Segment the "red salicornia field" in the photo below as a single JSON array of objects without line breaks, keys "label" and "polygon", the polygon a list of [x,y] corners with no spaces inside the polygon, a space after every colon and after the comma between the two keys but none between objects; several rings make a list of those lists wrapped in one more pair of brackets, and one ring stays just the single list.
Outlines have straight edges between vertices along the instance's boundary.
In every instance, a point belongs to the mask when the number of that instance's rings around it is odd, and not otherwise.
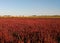
[{"label": "red salicornia field", "polygon": [[60,43],[60,18],[24,18],[14,17],[10,17],[12,18],[6,17],[8,18],[0,18],[0,43]]}]

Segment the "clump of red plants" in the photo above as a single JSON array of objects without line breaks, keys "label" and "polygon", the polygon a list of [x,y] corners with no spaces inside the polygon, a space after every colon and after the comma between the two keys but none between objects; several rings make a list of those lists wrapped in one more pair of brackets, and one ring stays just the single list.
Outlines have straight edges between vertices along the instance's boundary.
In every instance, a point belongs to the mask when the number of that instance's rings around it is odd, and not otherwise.
[{"label": "clump of red plants", "polygon": [[0,43],[60,43],[60,18],[0,18]]}]

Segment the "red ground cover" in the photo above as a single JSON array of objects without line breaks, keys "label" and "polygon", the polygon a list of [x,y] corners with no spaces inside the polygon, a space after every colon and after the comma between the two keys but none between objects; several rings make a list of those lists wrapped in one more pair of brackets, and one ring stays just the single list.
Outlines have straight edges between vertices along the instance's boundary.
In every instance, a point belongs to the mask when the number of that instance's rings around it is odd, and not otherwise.
[{"label": "red ground cover", "polygon": [[60,18],[0,18],[0,43],[60,43]]}]

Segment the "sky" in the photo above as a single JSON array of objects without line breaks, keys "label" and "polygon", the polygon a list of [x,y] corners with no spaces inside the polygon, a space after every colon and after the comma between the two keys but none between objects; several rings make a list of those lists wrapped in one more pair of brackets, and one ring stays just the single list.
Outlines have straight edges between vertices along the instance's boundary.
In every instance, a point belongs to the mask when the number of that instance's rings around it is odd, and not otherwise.
[{"label": "sky", "polygon": [[6,15],[19,16],[23,15],[22,16],[24,15],[26,16],[37,15],[60,15],[60,0],[0,0],[0,14],[1,16]]}]

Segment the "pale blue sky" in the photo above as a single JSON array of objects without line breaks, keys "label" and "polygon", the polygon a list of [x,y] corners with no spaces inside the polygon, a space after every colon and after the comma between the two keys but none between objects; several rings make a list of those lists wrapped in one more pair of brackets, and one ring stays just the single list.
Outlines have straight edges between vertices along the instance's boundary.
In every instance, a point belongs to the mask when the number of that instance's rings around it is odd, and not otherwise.
[{"label": "pale blue sky", "polygon": [[0,15],[53,15],[51,14],[55,15],[58,14],[56,15],[60,15],[60,0],[0,0]]}]

